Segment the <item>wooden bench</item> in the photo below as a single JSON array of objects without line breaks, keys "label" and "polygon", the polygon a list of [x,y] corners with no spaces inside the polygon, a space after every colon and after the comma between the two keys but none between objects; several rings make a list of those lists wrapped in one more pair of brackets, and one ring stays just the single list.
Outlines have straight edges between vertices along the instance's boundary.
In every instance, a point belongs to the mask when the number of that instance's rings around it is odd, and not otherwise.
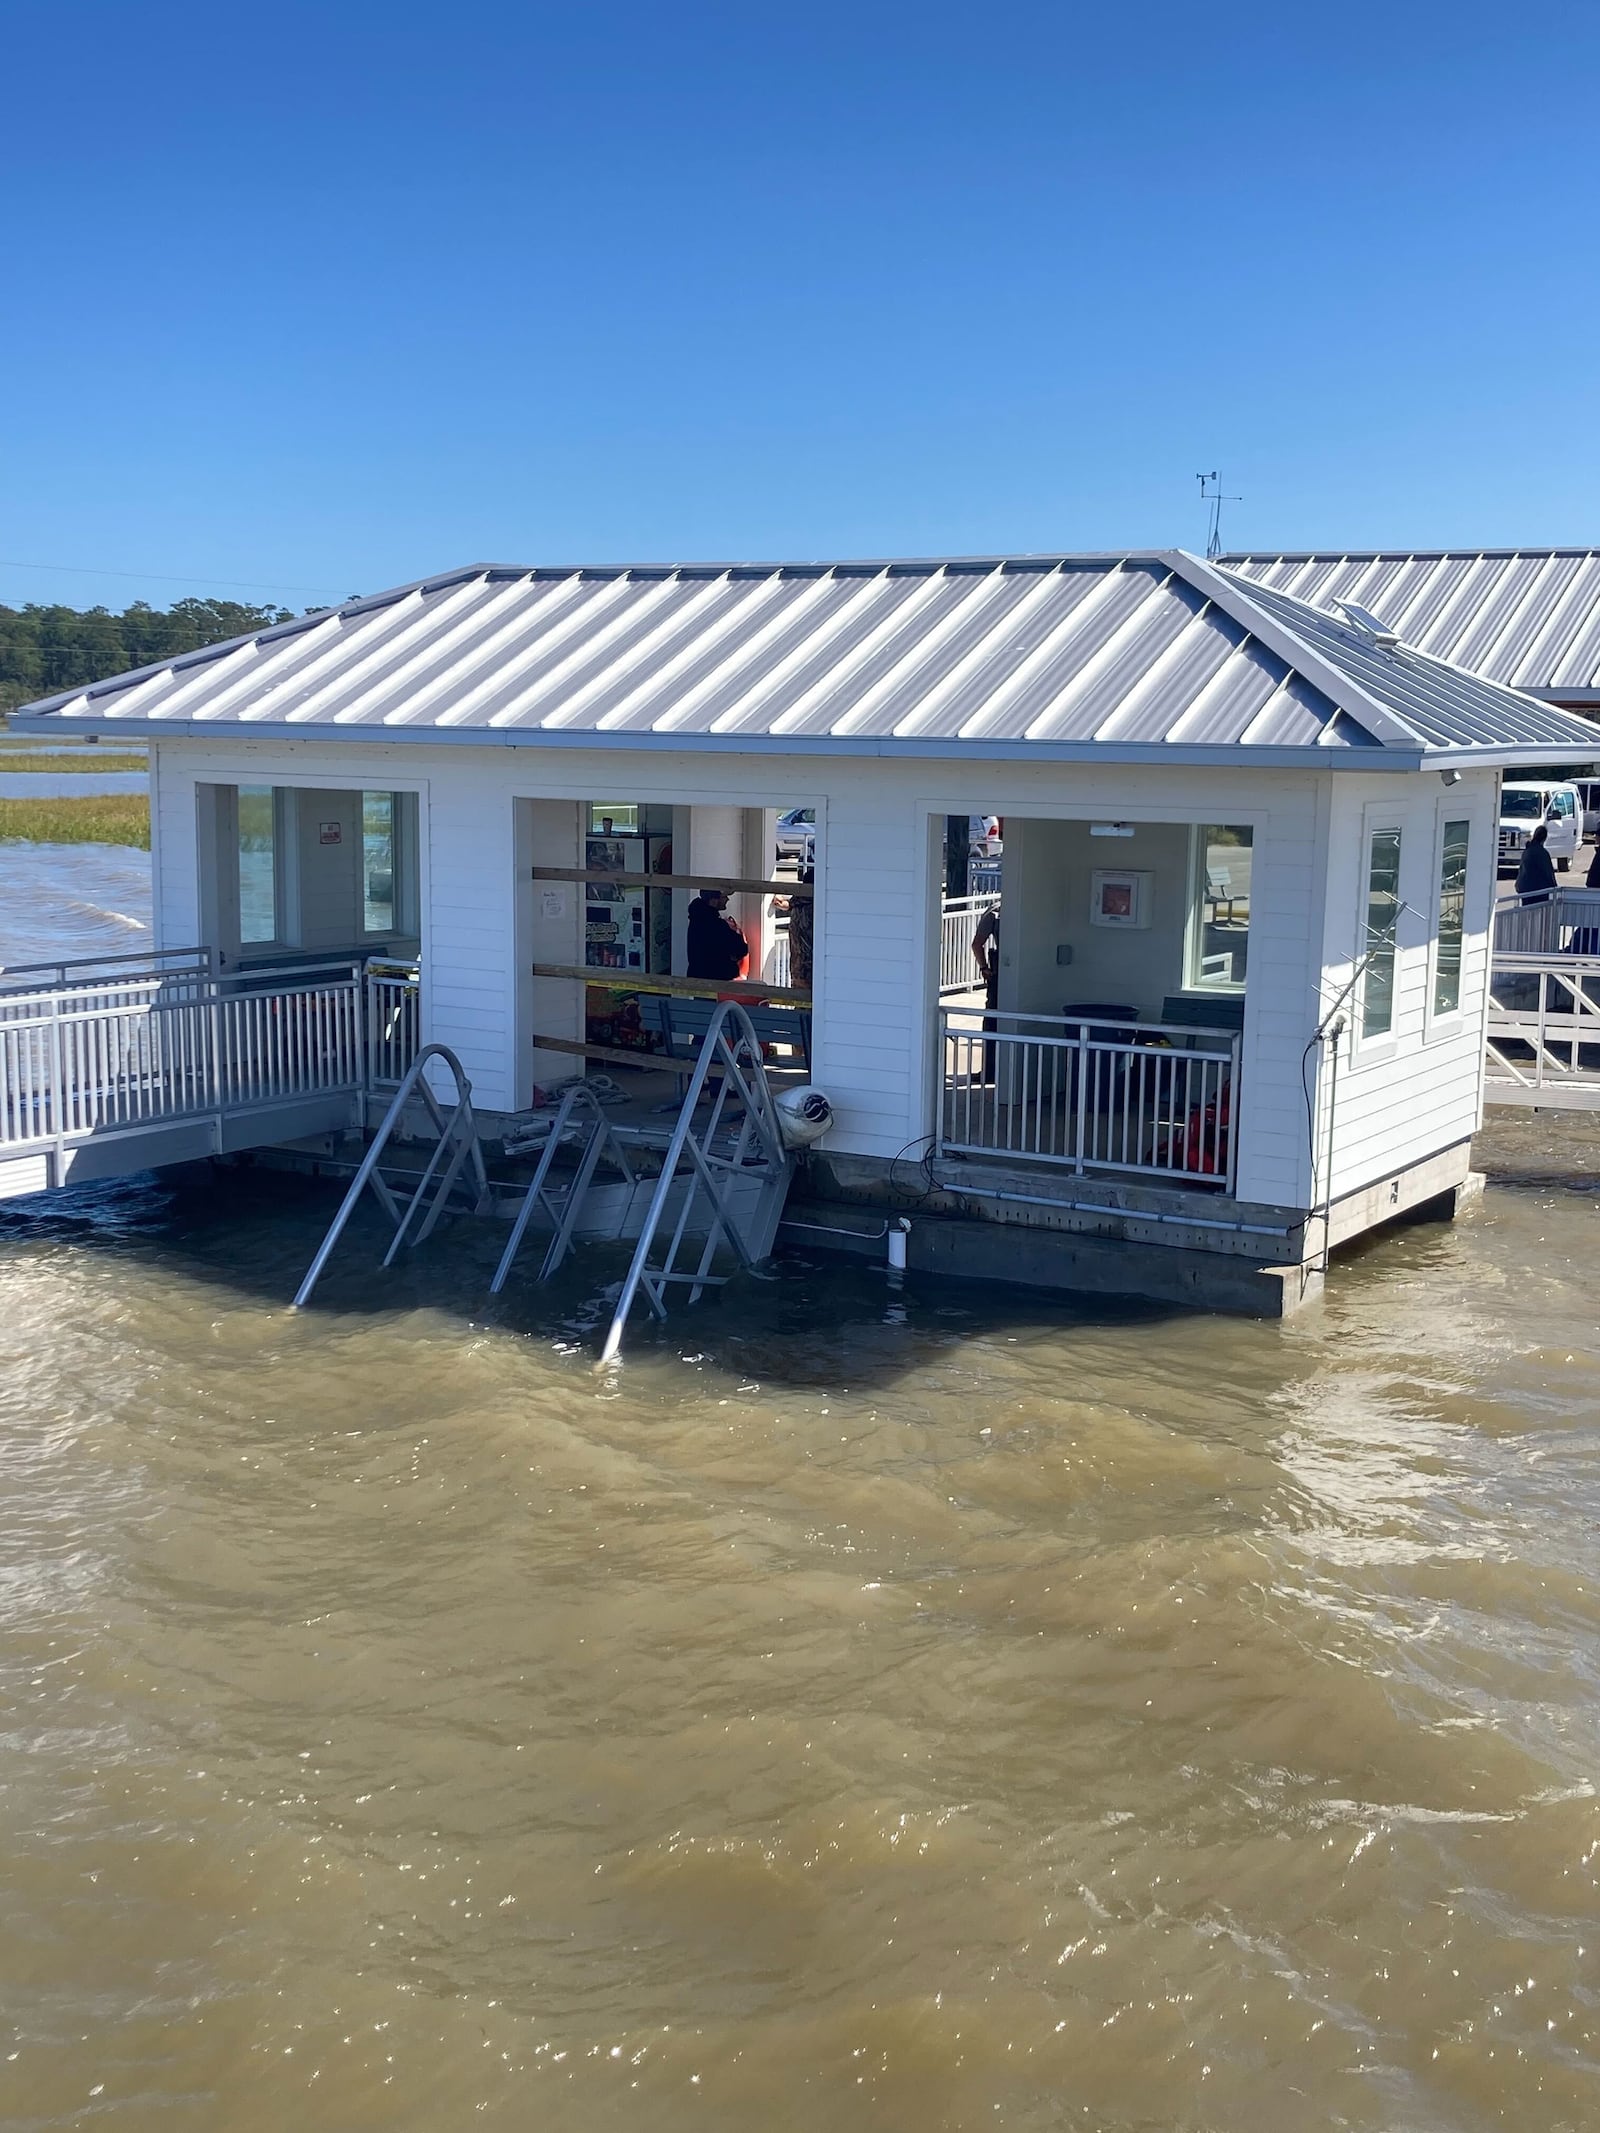
[{"label": "wooden bench", "polygon": [[[639,994],[637,1000],[642,1026],[659,1040],[661,1053],[669,1057],[692,1057],[704,1039],[719,1002],[659,994]],[[810,1065],[811,1013],[789,1005],[745,1004],[745,1009],[760,1043],[787,1046],[799,1052],[809,1077]],[[651,1054],[641,1054],[641,1063],[648,1063]]]}]

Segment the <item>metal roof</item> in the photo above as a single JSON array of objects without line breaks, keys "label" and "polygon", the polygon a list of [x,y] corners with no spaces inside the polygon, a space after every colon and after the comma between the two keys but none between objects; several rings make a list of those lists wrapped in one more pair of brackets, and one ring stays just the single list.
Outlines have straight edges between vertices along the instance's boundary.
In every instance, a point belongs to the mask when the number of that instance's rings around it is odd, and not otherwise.
[{"label": "metal roof", "polygon": [[1403,647],[1388,648],[1353,626],[1175,550],[1161,553],[890,562],[542,569],[477,566],[375,596],[47,700],[18,717],[45,729],[69,722],[112,732],[715,748],[786,752],[1288,761],[1418,760],[1445,751],[1487,762],[1539,750],[1592,752],[1597,736],[1579,720]]},{"label": "metal roof", "polygon": [[1586,548],[1236,554],[1221,558],[1224,568],[1328,610],[1349,598],[1371,610],[1409,644],[1509,686],[1565,702],[1600,702],[1600,550]]}]

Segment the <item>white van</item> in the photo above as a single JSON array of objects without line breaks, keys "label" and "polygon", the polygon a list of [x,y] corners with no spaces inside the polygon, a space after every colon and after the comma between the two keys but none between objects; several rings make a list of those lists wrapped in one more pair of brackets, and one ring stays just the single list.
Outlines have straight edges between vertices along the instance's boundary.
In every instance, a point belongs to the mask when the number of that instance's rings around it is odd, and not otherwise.
[{"label": "white van", "polygon": [[1568,872],[1581,846],[1584,832],[1584,805],[1577,787],[1571,783],[1549,784],[1508,780],[1502,787],[1498,843],[1498,863],[1501,871],[1516,870],[1531,832],[1542,822],[1547,828],[1547,849],[1559,872]]},{"label": "white van", "polygon": [[1584,812],[1584,833],[1586,837],[1600,838],[1600,779],[1580,779],[1574,781],[1582,801]]}]

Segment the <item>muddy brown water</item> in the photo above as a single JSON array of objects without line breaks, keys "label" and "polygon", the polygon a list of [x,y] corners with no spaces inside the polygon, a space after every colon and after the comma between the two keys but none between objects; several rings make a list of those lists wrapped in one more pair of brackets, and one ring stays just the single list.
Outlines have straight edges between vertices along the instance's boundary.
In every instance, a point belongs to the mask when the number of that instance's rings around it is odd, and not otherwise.
[{"label": "muddy brown water", "polygon": [[1077,2128],[1109,2133],[1588,2129],[1600,2122],[1597,1908],[1600,1616],[1596,1563],[1599,1195],[1592,1126],[1501,1118],[1482,1148],[1496,1182],[1460,1225],[1399,1230],[1339,1263],[1323,1309],[1283,1328],[911,1280],[802,1260],[632,1347],[616,1378],[591,1367],[605,1258],[484,1307],[496,1236],[457,1230],[383,1280],[359,1226],[305,1317],[282,1308],[331,1211],[328,1191],[293,1179],[177,1173],[0,1210],[0,2014],[0,2120],[9,2128],[602,2129]]}]

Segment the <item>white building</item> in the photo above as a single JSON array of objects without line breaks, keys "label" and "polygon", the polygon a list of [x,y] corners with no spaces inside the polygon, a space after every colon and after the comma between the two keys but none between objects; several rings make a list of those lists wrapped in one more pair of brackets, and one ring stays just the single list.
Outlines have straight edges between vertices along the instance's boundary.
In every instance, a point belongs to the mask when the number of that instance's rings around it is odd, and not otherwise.
[{"label": "white building", "polygon": [[[609,834],[675,880],[769,880],[777,810],[809,805],[817,822],[811,1076],[833,1100],[837,1124],[801,1188],[811,1202],[914,1205],[912,1264],[1279,1312],[1313,1293],[1330,1244],[1464,1187],[1480,1104],[1498,773],[1593,751],[1593,730],[1561,710],[1182,552],[835,565],[459,570],[31,707],[19,729],[150,742],[158,941],[209,950],[225,979],[315,957],[419,956],[422,1035],[457,1051],[487,1112],[513,1113],[584,1064],[596,984],[682,964],[684,887],[615,943],[603,978],[573,975],[595,963],[588,838]],[[1005,849],[998,992],[990,1014],[940,983],[945,823],[975,811],[1002,817]],[[752,887],[734,905],[767,969],[773,898]]]}]

